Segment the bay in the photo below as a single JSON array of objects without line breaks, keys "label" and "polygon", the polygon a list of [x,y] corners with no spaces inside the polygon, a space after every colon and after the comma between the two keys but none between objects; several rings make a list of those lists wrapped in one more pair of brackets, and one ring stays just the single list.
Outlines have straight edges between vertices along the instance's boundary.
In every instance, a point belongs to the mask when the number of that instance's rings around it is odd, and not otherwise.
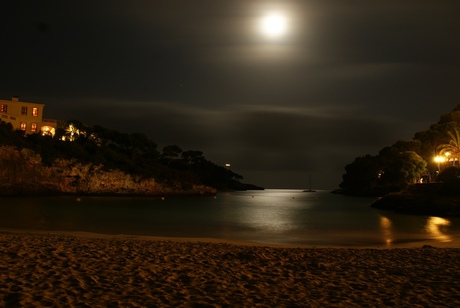
[{"label": "bay", "polygon": [[376,199],[354,197],[332,194],[328,191],[304,192],[300,190],[267,190],[263,191],[228,192],[220,193],[214,197],[169,197],[165,198],[137,197],[28,197],[0,198],[0,229],[82,232],[167,237],[202,238],[256,242],[270,244],[326,246],[365,247],[369,246],[392,247],[402,244],[423,242],[446,243],[460,241],[460,218],[445,218],[398,214],[371,208],[370,204]]}]

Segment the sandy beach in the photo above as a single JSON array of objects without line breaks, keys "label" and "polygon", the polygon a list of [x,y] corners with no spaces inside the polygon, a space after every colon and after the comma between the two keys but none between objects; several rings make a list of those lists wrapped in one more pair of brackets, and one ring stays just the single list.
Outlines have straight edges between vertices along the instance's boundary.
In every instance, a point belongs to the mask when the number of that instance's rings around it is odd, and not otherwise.
[{"label": "sandy beach", "polygon": [[317,248],[289,248],[247,244],[243,245],[195,240],[162,240],[109,236],[77,236],[68,234],[13,232],[1,231],[0,236],[1,276],[0,297],[0,306],[5,307],[354,307],[379,307],[386,306],[409,307],[460,307],[460,248],[420,248],[371,249]]}]

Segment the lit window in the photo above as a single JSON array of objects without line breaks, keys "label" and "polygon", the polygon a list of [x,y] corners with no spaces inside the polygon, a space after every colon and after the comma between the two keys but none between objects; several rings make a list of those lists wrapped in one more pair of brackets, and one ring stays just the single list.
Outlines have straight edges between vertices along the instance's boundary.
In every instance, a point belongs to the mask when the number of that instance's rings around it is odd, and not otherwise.
[{"label": "lit window", "polygon": [[38,116],[38,108],[32,108],[32,114],[34,117]]},{"label": "lit window", "polygon": [[24,131],[25,131],[27,126],[26,123],[27,122],[21,122],[20,125],[20,129]]},{"label": "lit window", "polygon": [[21,115],[27,115],[28,107],[26,106],[22,106],[21,111]]},{"label": "lit window", "polygon": [[31,132],[36,132],[37,130],[37,123],[31,123]]},{"label": "lit window", "polygon": [[1,104],[0,107],[0,112],[5,113],[7,113],[7,109],[8,105],[4,104]]}]

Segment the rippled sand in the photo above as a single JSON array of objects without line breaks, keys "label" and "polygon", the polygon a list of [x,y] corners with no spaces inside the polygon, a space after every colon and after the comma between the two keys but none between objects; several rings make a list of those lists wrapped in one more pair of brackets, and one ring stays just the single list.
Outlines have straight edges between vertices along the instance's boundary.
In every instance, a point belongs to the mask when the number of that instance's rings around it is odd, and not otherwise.
[{"label": "rippled sand", "polygon": [[383,306],[414,307],[460,307],[460,248],[360,249],[320,248],[284,248],[191,241],[131,239],[126,237],[106,237],[94,238],[56,234],[0,232],[0,306],[5,307],[73,307],[297,307],[379,307]]}]

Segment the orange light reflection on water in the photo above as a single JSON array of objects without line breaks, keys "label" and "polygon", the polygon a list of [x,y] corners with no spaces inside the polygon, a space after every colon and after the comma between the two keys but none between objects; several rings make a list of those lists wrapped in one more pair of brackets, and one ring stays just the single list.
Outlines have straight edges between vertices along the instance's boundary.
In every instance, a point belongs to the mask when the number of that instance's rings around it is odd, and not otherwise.
[{"label": "orange light reflection on water", "polygon": [[452,240],[450,236],[443,233],[442,227],[450,226],[451,222],[448,220],[443,218],[437,217],[429,217],[425,226],[425,230],[435,239],[442,242],[451,242]]},{"label": "orange light reflection on water", "polygon": [[392,225],[391,221],[387,217],[380,215],[380,225],[383,232],[384,239],[387,246],[391,246],[392,242],[393,242],[393,238],[391,230],[391,225]]}]

